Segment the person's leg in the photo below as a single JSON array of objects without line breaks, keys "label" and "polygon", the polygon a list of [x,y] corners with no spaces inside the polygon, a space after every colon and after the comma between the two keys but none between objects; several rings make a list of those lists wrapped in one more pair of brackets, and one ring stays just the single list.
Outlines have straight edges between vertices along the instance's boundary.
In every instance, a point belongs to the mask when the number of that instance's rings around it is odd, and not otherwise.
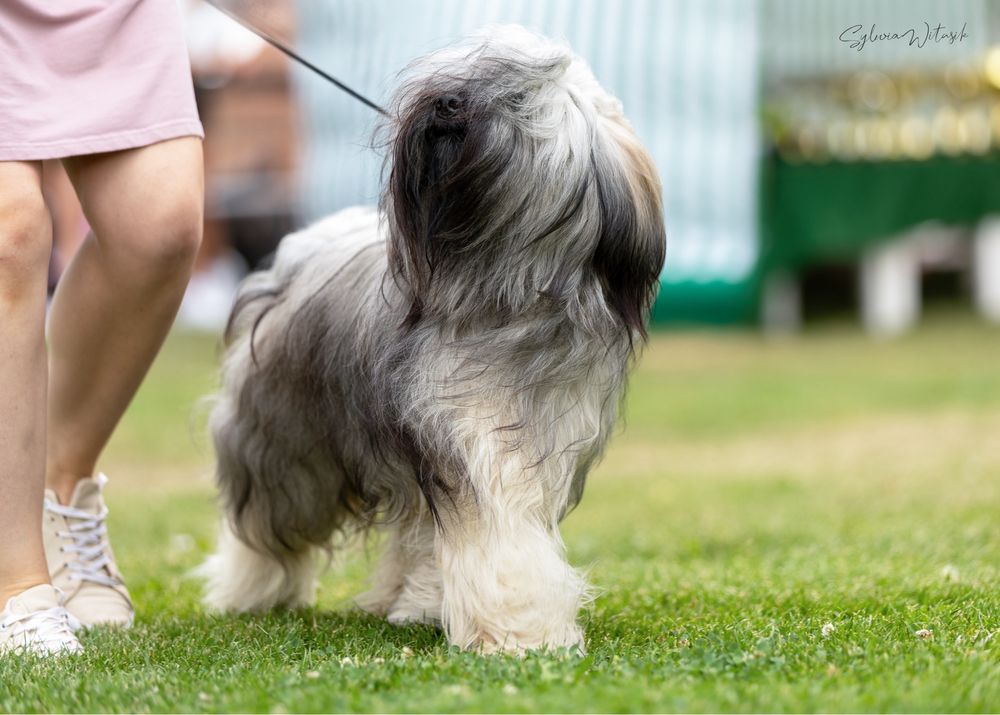
[{"label": "person's leg", "polygon": [[43,478],[45,465],[46,372],[44,330],[48,261],[51,248],[51,224],[41,193],[41,165],[37,162],[0,162],[0,546],[0,610],[9,598],[31,587],[49,582],[41,535]]},{"label": "person's leg", "polygon": [[204,192],[201,140],[184,137],[129,151],[75,158],[64,162],[93,230],[65,272],[55,294],[49,320],[49,398],[46,484],[67,504],[79,479],[93,476],[97,460],[163,342],[184,293],[201,237]]},{"label": "person's leg", "polygon": [[50,286],[54,286],[87,234],[86,225],[77,196],[64,168],[59,160],[45,160],[42,165],[42,192],[52,220],[53,245],[50,266]]}]

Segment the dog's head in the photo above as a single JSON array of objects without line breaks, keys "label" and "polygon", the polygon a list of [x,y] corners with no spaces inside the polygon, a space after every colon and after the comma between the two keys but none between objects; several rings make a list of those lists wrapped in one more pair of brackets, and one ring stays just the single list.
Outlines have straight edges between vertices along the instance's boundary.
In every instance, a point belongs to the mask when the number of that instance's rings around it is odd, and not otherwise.
[{"label": "dog's head", "polygon": [[412,304],[408,321],[412,325],[432,311],[456,316],[517,315],[543,300],[572,306],[596,294],[607,314],[632,335],[642,333],[664,258],[665,242],[658,177],[653,163],[622,114],[620,102],[601,88],[586,64],[567,47],[515,26],[491,27],[459,45],[430,54],[410,66],[392,105],[384,208],[391,222],[391,265],[405,285]]}]

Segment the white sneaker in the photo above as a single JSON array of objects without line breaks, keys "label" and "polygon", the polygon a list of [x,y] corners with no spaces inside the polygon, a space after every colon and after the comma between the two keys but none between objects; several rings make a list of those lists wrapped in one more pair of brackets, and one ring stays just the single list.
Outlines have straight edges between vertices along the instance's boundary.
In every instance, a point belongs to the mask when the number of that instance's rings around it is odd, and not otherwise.
[{"label": "white sneaker", "polygon": [[73,632],[78,625],[63,606],[61,594],[51,584],[43,584],[29,589],[9,599],[0,615],[0,654],[24,654],[29,653],[42,656],[75,653],[83,649]]},{"label": "white sneaker", "polygon": [[47,561],[53,584],[65,593],[65,608],[86,627],[100,625],[130,626],[134,619],[133,605],[116,564],[108,539],[105,521],[108,511],[100,494],[108,480],[105,475],[100,474],[95,478],[82,479],[77,483],[70,504],[62,506],[54,492],[46,489],[43,522],[43,532]]}]

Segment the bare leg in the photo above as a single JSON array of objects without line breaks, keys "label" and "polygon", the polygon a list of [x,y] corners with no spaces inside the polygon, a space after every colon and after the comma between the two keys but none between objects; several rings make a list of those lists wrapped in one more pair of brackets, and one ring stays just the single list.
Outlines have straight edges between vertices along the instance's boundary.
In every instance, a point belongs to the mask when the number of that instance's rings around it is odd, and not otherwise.
[{"label": "bare leg", "polygon": [[42,181],[43,194],[52,218],[53,246],[53,256],[51,264],[50,286],[62,274],[87,234],[86,224],[77,196],[64,168],[59,160],[48,160],[43,162]]},{"label": "bare leg", "polygon": [[97,460],[163,342],[181,300],[200,241],[204,192],[201,140],[182,138],[127,151],[76,158],[64,162],[93,230],[69,266],[56,291],[49,320],[49,374],[50,378],[46,483],[65,502],[69,500],[78,479],[93,475]]},{"label": "bare leg", "polygon": [[34,162],[0,162],[0,546],[0,610],[7,599],[33,586],[50,582],[41,537],[43,480],[45,461],[45,425],[46,379],[44,332],[47,269],[51,245],[51,226],[41,193],[41,164]]}]

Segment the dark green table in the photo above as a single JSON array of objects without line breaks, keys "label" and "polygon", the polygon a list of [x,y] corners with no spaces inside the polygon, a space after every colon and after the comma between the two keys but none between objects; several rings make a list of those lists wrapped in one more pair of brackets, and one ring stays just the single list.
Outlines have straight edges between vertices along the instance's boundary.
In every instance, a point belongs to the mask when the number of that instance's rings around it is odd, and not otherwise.
[{"label": "dark green table", "polygon": [[988,214],[1000,214],[1000,153],[981,157],[935,157],[925,161],[870,162],[811,164],[791,164],[773,155],[765,163],[761,179],[761,225],[762,269],[785,268],[796,269],[815,264],[856,260],[866,248],[922,222],[934,220],[953,225],[972,225]]}]

